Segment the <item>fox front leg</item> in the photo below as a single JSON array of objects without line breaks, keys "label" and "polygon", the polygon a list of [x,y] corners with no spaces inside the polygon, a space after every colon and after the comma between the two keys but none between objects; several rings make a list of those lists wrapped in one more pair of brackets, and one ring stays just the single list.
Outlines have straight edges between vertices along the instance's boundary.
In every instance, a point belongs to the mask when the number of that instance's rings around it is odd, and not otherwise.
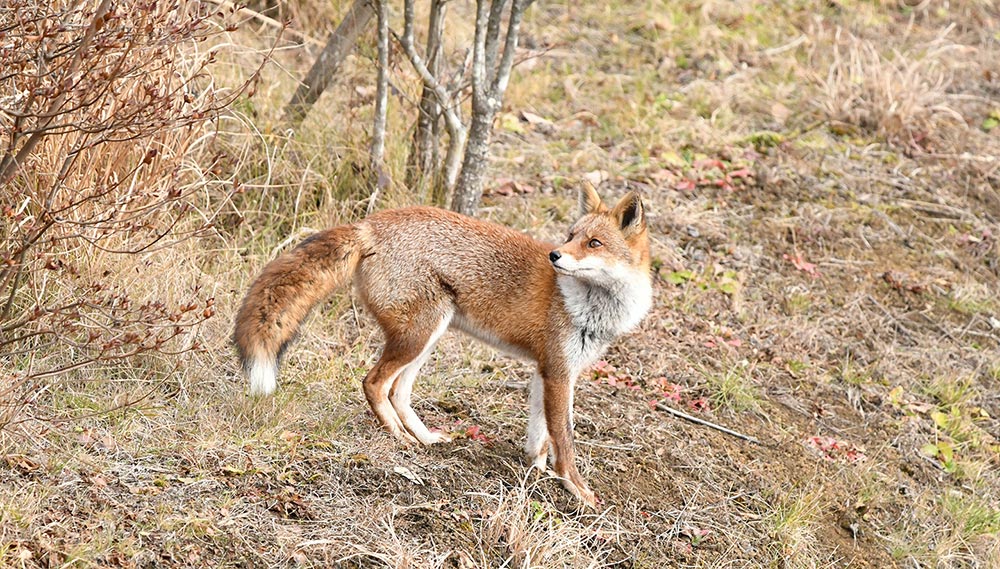
[{"label": "fox front leg", "polygon": [[542,400],[545,422],[554,455],[554,473],[561,478],[564,486],[586,504],[596,508],[596,497],[579,472],[576,465],[572,426],[573,380],[567,373],[542,371]]}]

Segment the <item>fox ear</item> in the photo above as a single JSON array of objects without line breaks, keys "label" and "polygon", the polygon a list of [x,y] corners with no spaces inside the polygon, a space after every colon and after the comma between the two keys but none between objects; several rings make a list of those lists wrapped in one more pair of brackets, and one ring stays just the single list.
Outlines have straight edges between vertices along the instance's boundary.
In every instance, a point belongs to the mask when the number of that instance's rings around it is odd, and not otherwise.
[{"label": "fox ear", "polygon": [[627,237],[640,232],[645,229],[646,223],[643,205],[639,194],[632,190],[622,198],[612,211],[613,218],[617,220],[622,231]]},{"label": "fox ear", "polygon": [[579,215],[582,216],[589,214],[602,212],[607,210],[596,190],[593,185],[588,181],[584,179],[584,184],[579,193]]}]

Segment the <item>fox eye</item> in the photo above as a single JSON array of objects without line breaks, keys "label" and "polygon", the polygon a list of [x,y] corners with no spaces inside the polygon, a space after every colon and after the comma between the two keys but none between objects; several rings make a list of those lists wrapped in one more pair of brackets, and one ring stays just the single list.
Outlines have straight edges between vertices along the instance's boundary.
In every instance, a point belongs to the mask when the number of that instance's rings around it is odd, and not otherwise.
[{"label": "fox eye", "polygon": [[588,244],[589,249],[590,248],[596,248],[600,247],[604,244],[603,243],[597,239],[591,239]]}]

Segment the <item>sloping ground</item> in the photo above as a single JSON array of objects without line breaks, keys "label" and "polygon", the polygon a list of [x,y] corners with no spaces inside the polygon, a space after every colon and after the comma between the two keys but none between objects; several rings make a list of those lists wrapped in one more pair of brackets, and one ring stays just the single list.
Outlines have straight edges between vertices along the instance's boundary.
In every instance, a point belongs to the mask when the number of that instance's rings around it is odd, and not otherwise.
[{"label": "sloping ground", "polygon": [[[286,361],[283,388],[273,400],[247,401],[228,342],[230,321],[217,317],[202,330],[209,349],[185,361],[183,373],[153,385],[106,369],[107,381],[70,381],[46,401],[63,420],[25,435],[0,461],[0,555],[11,566],[136,566],[559,567],[1000,567],[1000,160],[1000,15],[991,3],[969,1],[938,7],[839,2],[805,3],[652,2],[637,6],[536,5],[526,27],[526,45],[538,56],[522,65],[497,129],[495,186],[482,215],[555,239],[572,219],[573,181],[586,174],[609,196],[640,188],[651,214],[657,275],[655,308],[639,331],[617,343],[578,388],[576,433],[582,471],[604,503],[599,511],[579,510],[557,482],[527,471],[520,451],[525,425],[527,368],[453,334],[445,337],[418,384],[416,409],[427,422],[460,435],[454,444],[408,449],[377,429],[360,392],[360,380],[378,351],[377,329],[341,295],[310,321]],[[201,241],[179,258],[151,259],[150,274],[171,275],[181,287],[208,277],[216,284],[219,313],[231,314],[250,279],[279,241],[266,233],[267,216],[245,212],[258,227]],[[692,423],[655,408],[656,402],[759,439],[759,445]],[[285,168],[312,176],[310,156],[287,153]],[[139,403],[111,413],[96,411],[144,397]],[[318,224],[312,213],[292,225]]]}]

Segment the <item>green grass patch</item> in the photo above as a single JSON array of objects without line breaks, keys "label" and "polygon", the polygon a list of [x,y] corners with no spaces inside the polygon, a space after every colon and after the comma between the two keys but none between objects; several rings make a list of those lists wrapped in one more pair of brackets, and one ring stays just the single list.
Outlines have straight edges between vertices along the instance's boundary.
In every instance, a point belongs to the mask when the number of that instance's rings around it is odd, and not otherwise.
[{"label": "green grass patch", "polygon": [[704,371],[702,375],[708,391],[708,396],[714,407],[727,409],[734,412],[751,411],[759,411],[761,402],[760,396],[752,378],[753,368],[745,363],[736,363],[723,372],[712,372]]}]

